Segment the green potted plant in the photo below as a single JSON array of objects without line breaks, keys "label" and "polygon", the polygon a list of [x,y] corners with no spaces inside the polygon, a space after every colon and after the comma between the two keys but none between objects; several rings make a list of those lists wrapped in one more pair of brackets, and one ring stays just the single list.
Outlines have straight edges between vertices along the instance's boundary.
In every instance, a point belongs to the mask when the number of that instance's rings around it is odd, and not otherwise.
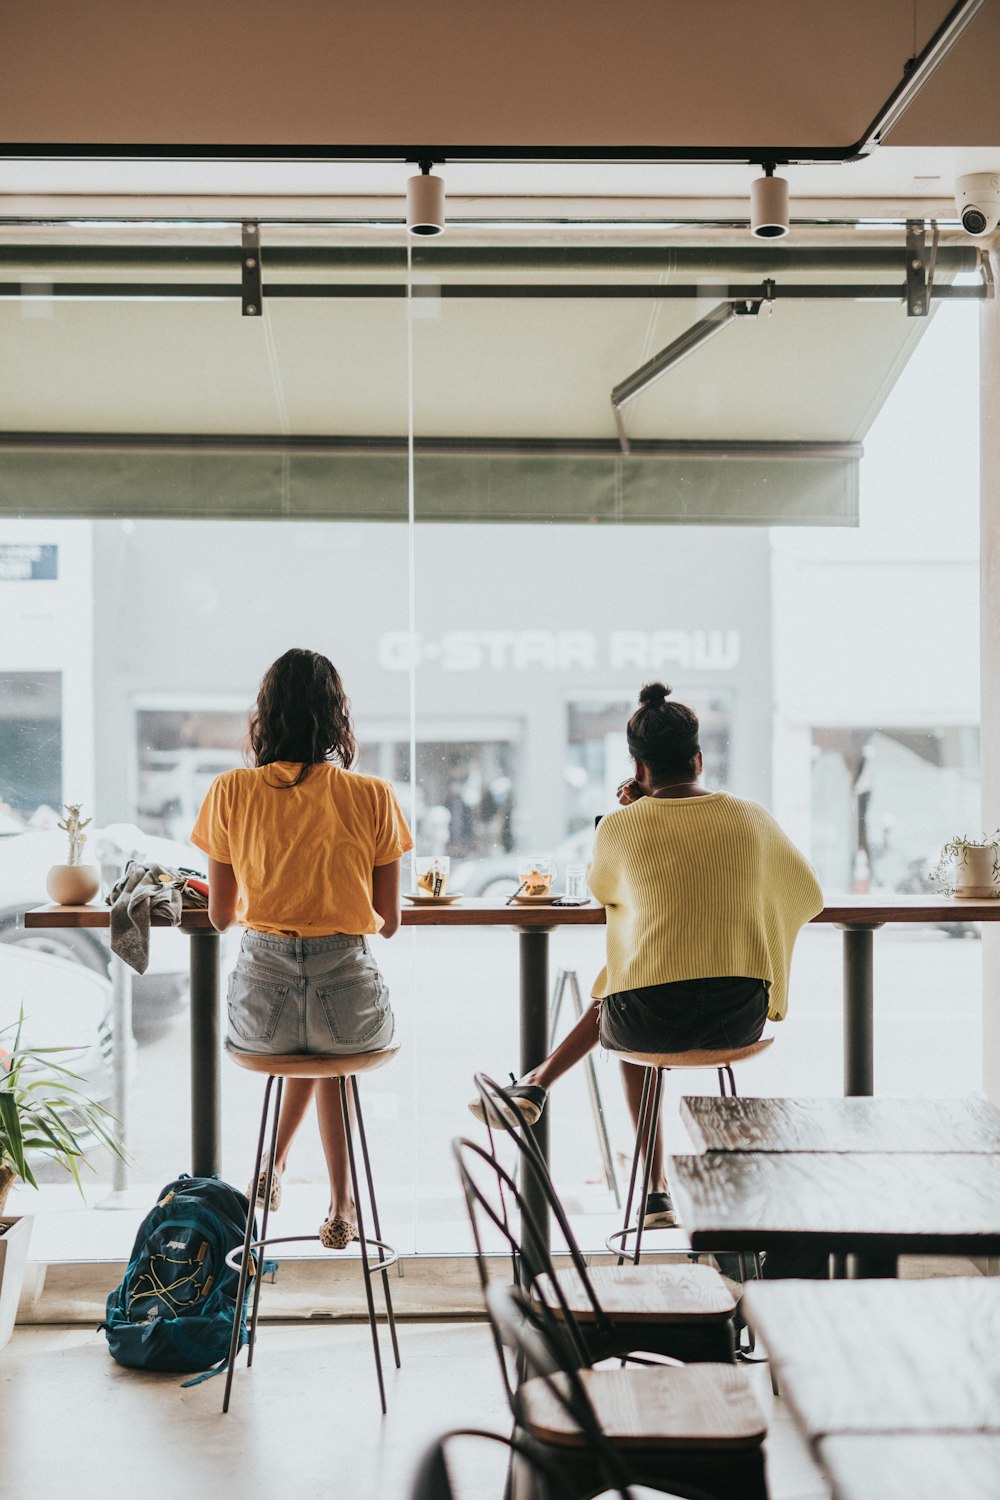
[{"label": "green potted plant", "polygon": [[11,1187],[18,1177],[31,1187],[38,1187],[28,1157],[33,1151],[49,1157],[69,1173],[82,1193],[79,1167],[92,1143],[97,1141],[122,1156],[122,1149],[113,1132],[114,1118],[77,1086],[82,1080],[54,1057],[74,1049],[55,1047],[33,1048],[22,1044],[23,1010],[16,1024],[0,1031],[0,1349],[8,1340],[13,1328],[27,1256],[31,1217],[5,1215],[5,1202]]},{"label": "green potted plant", "polygon": [[980,840],[957,836],[943,846],[930,876],[945,894],[965,899],[987,899],[1000,897],[1000,828],[990,835],[984,834]]}]

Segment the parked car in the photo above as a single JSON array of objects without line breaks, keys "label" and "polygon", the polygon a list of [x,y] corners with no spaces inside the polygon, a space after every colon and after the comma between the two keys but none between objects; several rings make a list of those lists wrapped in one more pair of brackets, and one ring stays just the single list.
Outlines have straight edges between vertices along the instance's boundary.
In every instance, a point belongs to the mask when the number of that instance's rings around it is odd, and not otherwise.
[{"label": "parked car", "polygon": [[566,865],[586,865],[592,856],[594,828],[584,828],[571,835],[550,851],[535,845],[521,853],[512,852],[453,862],[450,874],[449,889],[471,896],[481,896],[496,900],[503,900],[514,892],[519,884],[519,873],[524,867],[524,860],[532,855],[551,854],[556,866],[554,891],[562,890]]},{"label": "parked car", "polygon": [[0,1078],[6,1049],[12,1041],[20,1012],[25,1016],[21,1042],[27,1047],[73,1049],[57,1057],[59,1065],[69,1068],[84,1081],[77,1086],[96,1102],[108,1107],[112,1096],[113,1041],[112,1026],[112,985],[107,977],[80,963],[7,944],[0,944]]},{"label": "parked car", "polygon": [[[0,837],[0,943],[69,960],[107,980],[109,973],[110,951],[107,933],[88,929],[25,929],[22,916],[27,909],[46,903],[45,878],[49,867],[65,858],[65,835],[57,829],[30,829]],[[150,964],[144,976],[135,975],[133,986],[133,1024],[136,1037],[152,1036],[187,1009],[189,964],[188,940],[176,931],[158,931],[150,945]],[[132,853],[171,866],[204,867],[204,858],[192,846],[147,835],[133,824],[115,824],[96,831],[89,829],[85,855],[110,874],[121,868]]]}]

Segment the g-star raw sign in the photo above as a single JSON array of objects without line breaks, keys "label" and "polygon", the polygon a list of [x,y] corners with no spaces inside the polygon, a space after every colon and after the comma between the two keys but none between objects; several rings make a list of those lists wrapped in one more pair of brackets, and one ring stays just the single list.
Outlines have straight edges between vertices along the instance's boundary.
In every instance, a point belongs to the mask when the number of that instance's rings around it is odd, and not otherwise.
[{"label": "g-star raw sign", "polygon": [[55,580],[58,576],[58,550],[56,545],[48,544],[37,545],[27,544],[0,544],[0,581],[18,581]]},{"label": "g-star raw sign", "polygon": [[435,640],[405,632],[386,632],[379,639],[379,666],[388,671],[408,671],[413,667],[436,666],[446,671],[514,670],[576,671],[621,670],[648,672],[672,668],[695,671],[730,671],[738,665],[740,657],[740,636],[738,630],[708,630],[614,631],[602,642],[594,632],[575,630],[498,630],[452,631]]}]

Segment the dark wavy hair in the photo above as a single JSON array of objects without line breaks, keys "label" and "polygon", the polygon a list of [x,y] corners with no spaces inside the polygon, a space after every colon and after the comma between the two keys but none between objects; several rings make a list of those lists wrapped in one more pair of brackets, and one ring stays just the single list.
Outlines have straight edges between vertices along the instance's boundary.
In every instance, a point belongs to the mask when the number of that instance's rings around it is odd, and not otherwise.
[{"label": "dark wavy hair", "polygon": [[349,770],[355,760],[357,748],[348,700],[338,673],[327,657],[305,649],[291,649],[278,658],[264,673],[249,723],[249,747],[257,768],[282,760],[303,764],[292,786],[299,785],[312,765],[330,761]]},{"label": "dark wavy hair", "polygon": [[630,753],[645,764],[655,778],[663,780],[682,777],[694,779],[697,774],[697,757],[700,751],[698,718],[692,709],[681,703],[668,701],[672,688],[662,683],[657,682],[644,685],[639,696],[639,706],[627,723],[627,740]]}]

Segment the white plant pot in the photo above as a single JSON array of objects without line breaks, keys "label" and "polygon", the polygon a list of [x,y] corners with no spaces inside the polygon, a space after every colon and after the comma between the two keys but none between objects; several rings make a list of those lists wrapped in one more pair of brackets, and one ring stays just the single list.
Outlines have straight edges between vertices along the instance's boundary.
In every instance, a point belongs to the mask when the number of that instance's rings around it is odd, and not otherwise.
[{"label": "white plant pot", "polygon": [[954,857],[954,896],[965,899],[988,899],[1000,896],[994,871],[998,858],[998,850],[991,846],[981,847],[967,847]]},{"label": "white plant pot", "polygon": [[97,867],[92,865],[64,865],[51,866],[46,881],[46,888],[53,902],[62,905],[85,905],[97,895],[100,889],[100,876]]},{"label": "white plant pot", "polygon": [[8,1217],[0,1215],[0,1226],[5,1230],[0,1235],[0,1350],[4,1347],[10,1339],[14,1328],[25,1272],[33,1218],[28,1216]]}]

